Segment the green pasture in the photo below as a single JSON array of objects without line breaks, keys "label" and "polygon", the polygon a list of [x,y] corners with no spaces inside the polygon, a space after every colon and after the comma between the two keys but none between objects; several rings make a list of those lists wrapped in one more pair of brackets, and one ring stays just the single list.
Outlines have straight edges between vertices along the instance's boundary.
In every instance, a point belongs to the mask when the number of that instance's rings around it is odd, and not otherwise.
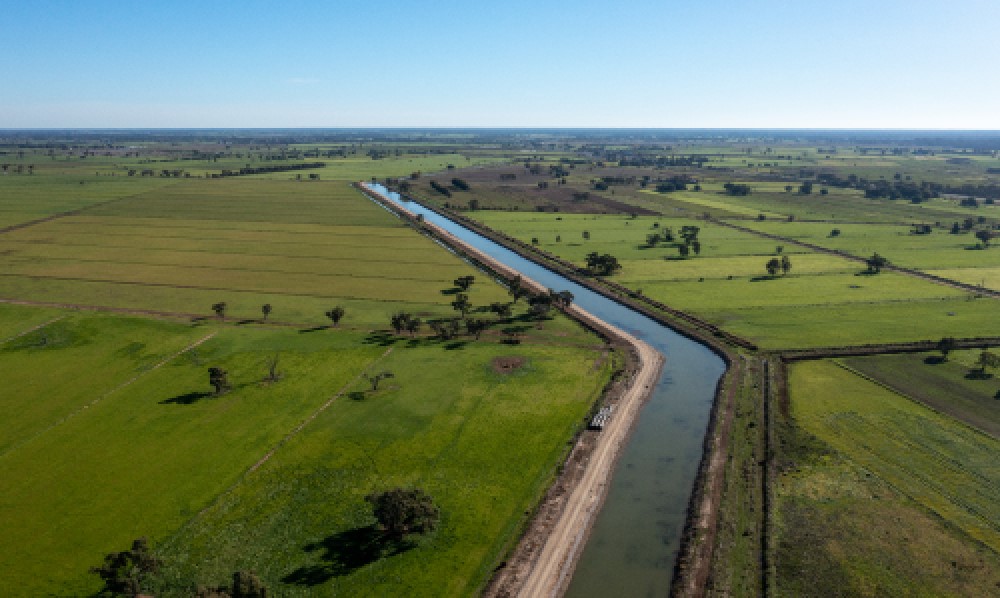
[{"label": "green pasture", "polygon": [[[209,314],[211,305],[224,300],[230,318],[259,319],[261,304],[271,303],[276,321],[320,324],[325,311],[338,304],[347,308],[346,326],[383,326],[394,311],[410,311],[425,316],[450,316],[454,278],[477,273],[467,264],[401,224],[397,219],[343,183],[292,183],[276,181],[215,180],[188,181],[98,208],[85,215],[62,218],[7,233],[0,238],[0,297],[49,303],[90,305],[191,314]],[[468,293],[473,304],[480,307],[509,299],[505,290],[478,273],[479,281]]]},{"label": "green pasture", "polygon": [[[110,394],[137,375],[145,372],[198,339],[206,336],[204,332],[162,321],[126,319],[99,315],[64,312],[64,317],[0,345],[0,361],[4,362],[5,380],[5,424],[0,433],[0,457],[28,442],[58,423],[77,414],[92,402]],[[9,306],[0,306],[0,311],[9,312]]]},{"label": "green pasture", "polygon": [[[876,252],[887,257],[895,264],[920,269],[955,267],[991,267],[1000,266],[1000,251],[995,248],[984,250],[975,249],[980,244],[971,231],[958,234],[950,234],[951,222],[933,227],[930,234],[914,234],[912,226],[844,223],[840,224],[791,222],[765,222],[753,221],[741,225],[760,231],[847,252],[862,257],[867,257]],[[841,231],[836,235],[831,234],[834,229]]]},{"label": "green pasture", "polygon": [[[787,255],[793,267],[787,276],[769,277],[765,267],[782,243],[697,220],[641,217],[541,214],[483,211],[474,215],[490,226],[527,241],[536,236],[541,248],[584,265],[586,252],[609,253],[619,258],[622,268],[612,279],[675,308],[690,311],[767,348],[830,346],[937,339],[943,336],[982,336],[1000,333],[992,300],[970,300],[966,292],[905,275],[886,272],[875,276],[863,275],[864,265],[835,256],[817,253],[786,243],[781,255]],[[893,242],[915,245],[929,243],[928,254],[945,252],[933,244],[947,235],[909,236],[909,227],[842,225],[842,235],[831,239],[845,243],[844,248],[871,249],[892,258],[896,253],[878,248]],[[645,247],[646,235],[669,226],[676,232],[685,224],[700,226],[701,255],[680,260],[674,247]],[[829,225],[810,223],[752,223],[762,230],[820,243],[830,231]],[[583,230],[590,232],[590,240],[582,240]],[[660,222],[661,229],[651,228],[654,222]]]},{"label": "green pasture", "polygon": [[[620,260],[661,260],[678,256],[677,248],[662,243],[654,248],[647,247],[647,236],[671,227],[678,241],[680,228],[685,225],[700,227],[698,238],[701,244],[701,256],[707,257],[752,255],[773,256],[779,243],[753,235],[701,220],[647,216],[632,218],[625,216],[611,216],[576,214],[541,214],[489,211],[476,211],[469,216],[497,230],[529,243],[535,238],[539,240],[538,247],[572,261],[584,265],[589,252],[610,253]],[[789,245],[785,250],[789,252],[803,251]],[[585,231],[591,235],[589,239],[582,238]],[[657,222],[661,227],[653,228]],[[701,259],[693,255],[692,260]]]},{"label": "green pasture", "polygon": [[995,398],[1000,389],[1000,377],[992,374],[982,379],[969,373],[979,369],[976,362],[981,350],[952,351],[946,360],[942,360],[940,354],[891,354],[843,360],[845,364],[869,377],[927,405],[932,408],[1000,438],[1000,402]]},{"label": "green pasture", "polygon": [[37,174],[0,176],[0,228],[35,220],[56,214],[79,209],[105,202],[135,195],[166,186],[171,183],[164,180],[102,177],[89,177],[81,184],[80,177]]},{"label": "green pasture", "polygon": [[990,595],[997,580],[1000,546],[998,472],[993,465],[999,442],[858,376],[832,362],[807,362],[794,365],[790,370],[791,429],[784,431],[779,463],[785,464],[776,486],[776,593],[785,596],[813,596],[837,586],[847,593],[882,595],[932,594]]},{"label": "green pasture", "polygon": [[1000,335],[1000,323],[996,317],[997,304],[995,299],[965,297],[914,299],[904,301],[829,303],[796,304],[750,308],[740,307],[739,297],[735,296],[730,307],[701,310],[697,313],[737,335],[752,339],[763,348],[773,349],[860,345],[873,343],[906,342],[925,340],[937,340],[945,336],[972,337]]},{"label": "green pasture", "polygon": [[2,350],[5,343],[9,342],[20,336],[29,332],[32,328],[66,316],[61,310],[39,308],[5,303],[0,303],[0,350]]},{"label": "green pasture", "polygon": [[[607,365],[595,367],[593,352],[577,348],[539,345],[512,347],[491,343],[471,343],[454,350],[447,344],[402,342],[378,365],[397,374],[383,390],[363,394],[364,384],[356,385],[357,398],[340,401],[279,451],[274,458],[162,542],[159,552],[169,561],[162,596],[184,595],[191,583],[223,583],[236,568],[254,568],[279,595],[426,596],[465,596],[477,593],[505,548],[513,542],[526,515],[553,475],[552,466],[567,449],[566,440],[577,430],[607,375]],[[371,527],[373,521],[363,497],[371,491],[397,486],[420,486],[432,495],[443,513],[439,530],[392,555],[392,546],[381,546]],[[495,374],[490,364],[493,358],[514,355],[527,359],[524,367],[510,374]]]},{"label": "green pasture", "polygon": [[[6,481],[0,508],[6,539],[0,552],[0,586],[6,594],[31,595],[55,591],[75,595],[95,590],[95,581],[86,571],[106,553],[126,547],[132,538],[142,535],[159,538],[176,529],[232,484],[294,427],[384,351],[383,347],[364,345],[356,334],[304,334],[296,330],[204,327],[92,316],[74,319],[65,344],[7,348],[0,355],[4,372],[19,372],[17,378],[27,393],[6,418],[20,429],[33,428],[34,436],[0,455],[0,476]],[[206,370],[210,366],[226,367],[235,389],[219,399],[210,396]],[[204,344],[153,371],[147,366],[194,338],[203,338],[214,331],[219,334]],[[278,351],[284,379],[272,385],[260,383],[266,372],[264,359]],[[87,366],[102,368],[87,374]]]},{"label": "green pasture", "polygon": [[[540,328],[519,326],[526,336],[519,346],[502,345],[494,333],[477,342],[466,336],[446,342],[347,331],[178,323],[78,312],[0,346],[0,368],[7,372],[6,423],[0,447],[0,475],[6,482],[0,516],[7,540],[0,549],[0,587],[7,595],[82,594],[96,590],[95,578],[86,572],[108,552],[125,548],[134,537],[148,535],[172,565],[167,569],[187,582],[221,582],[244,563],[266,575],[270,587],[303,594],[369,586],[374,574],[382,591],[467,595],[482,583],[552,474],[552,468],[606,380],[611,363],[600,358],[599,344],[576,324],[559,317]],[[338,566],[306,548],[312,542],[370,524],[362,495],[381,486],[419,484],[430,490],[445,513],[441,530],[406,557],[384,559],[351,577],[316,586],[314,576],[281,586],[297,570]],[[372,363],[396,373],[378,393],[365,393],[366,381],[345,388],[361,394],[342,396],[296,440],[282,446],[282,438]],[[227,369],[234,390],[221,397],[212,397],[206,370],[213,365]],[[492,358],[512,355],[525,359],[523,367],[507,375],[493,372]],[[280,381],[265,382],[268,357],[279,355]],[[276,446],[275,458],[253,475],[244,472]],[[178,355],[183,347],[214,334],[200,346]],[[167,585],[182,595],[191,588]]]}]

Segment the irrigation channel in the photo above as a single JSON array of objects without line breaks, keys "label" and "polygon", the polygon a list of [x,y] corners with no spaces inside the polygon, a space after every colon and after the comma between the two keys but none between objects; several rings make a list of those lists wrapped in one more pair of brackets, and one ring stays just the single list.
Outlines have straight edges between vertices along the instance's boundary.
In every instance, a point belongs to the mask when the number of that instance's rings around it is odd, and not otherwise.
[{"label": "irrigation channel", "polygon": [[725,370],[725,362],[706,347],[614,301],[558,275],[412,201],[408,201],[381,185],[367,184],[374,191],[444,229],[488,255],[555,291],[570,290],[575,303],[594,315],[649,343],[666,357],[663,372],[648,402],[644,405],[627,444],[620,455],[608,493],[577,566],[566,595],[572,598],[619,596],[660,596],[667,595],[685,522],[687,506],[702,455],[703,444],[718,381]]}]

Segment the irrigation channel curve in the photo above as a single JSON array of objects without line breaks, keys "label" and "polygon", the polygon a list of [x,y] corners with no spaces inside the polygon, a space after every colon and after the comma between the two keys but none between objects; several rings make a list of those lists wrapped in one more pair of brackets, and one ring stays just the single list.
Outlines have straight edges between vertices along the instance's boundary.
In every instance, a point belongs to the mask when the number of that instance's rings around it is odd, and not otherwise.
[{"label": "irrigation channel curve", "polygon": [[571,291],[575,304],[600,319],[648,343],[666,358],[662,372],[620,455],[601,511],[594,523],[565,595],[574,598],[617,596],[662,596],[668,593],[688,507],[703,450],[705,436],[719,379],[725,371],[725,362],[710,349],[610,299],[581,286],[412,201],[408,201],[383,186],[372,183],[363,186],[441,228],[499,262],[552,289]]}]

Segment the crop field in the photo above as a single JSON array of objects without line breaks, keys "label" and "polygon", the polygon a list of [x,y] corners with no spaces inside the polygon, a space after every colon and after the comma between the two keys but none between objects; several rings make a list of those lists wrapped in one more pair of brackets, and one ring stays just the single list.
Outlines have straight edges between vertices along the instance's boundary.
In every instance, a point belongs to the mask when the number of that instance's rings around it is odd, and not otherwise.
[{"label": "crop field", "polygon": [[[453,279],[474,273],[474,269],[415,233],[342,182],[300,183],[272,181],[216,180],[182,182],[70,216],[5,233],[0,240],[0,257],[4,272],[0,279],[0,298],[210,315],[210,305],[225,300],[229,317],[258,320],[263,303],[271,303],[276,321],[322,323],[324,312],[339,303],[348,310],[345,325],[384,325],[393,311],[405,310],[427,315],[449,315]],[[495,285],[479,284],[470,289],[470,301],[479,306],[506,299],[506,293]]]},{"label": "crop field", "polygon": [[[539,247],[583,266],[587,252],[608,253],[618,258],[623,268],[612,279],[675,308],[691,311],[767,348],[793,348],[935,339],[944,336],[986,336],[1000,334],[1000,321],[989,315],[997,308],[992,299],[971,299],[966,292],[905,275],[885,272],[876,276],[860,275],[864,267],[856,262],[791,245],[783,246],[780,255],[789,256],[792,267],[788,274],[770,278],[765,269],[766,262],[778,255],[775,241],[703,221],[673,218],[543,214],[482,211],[473,214],[484,223],[527,242],[537,239]],[[646,235],[671,228],[675,235],[685,225],[699,226],[700,255],[681,260],[673,246],[646,247]],[[789,223],[790,231],[819,231],[819,224]],[[901,228],[880,227],[888,239]],[[768,230],[782,230],[783,224],[775,223]],[[853,235],[845,224],[843,236]]]},{"label": "crop field", "polygon": [[999,512],[1000,471],[994,465],[1000,442],[877,385],[830,361],[795,364],[790,371],[791,421],[779,462],[785,464],[777,486],[777,588],[780,595],[815,595],[820,588],[841,587],[859,593],[902,595],[921,591],[937,594],[989,595],[998,579]]}]

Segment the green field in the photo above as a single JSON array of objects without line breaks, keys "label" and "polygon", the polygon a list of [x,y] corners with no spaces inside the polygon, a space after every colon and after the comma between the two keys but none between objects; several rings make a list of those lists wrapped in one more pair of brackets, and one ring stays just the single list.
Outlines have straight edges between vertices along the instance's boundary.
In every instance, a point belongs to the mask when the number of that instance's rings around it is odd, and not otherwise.
[{"label": "green field", "polygon": [[[296,567],[313,564],[316,556],[300,549],[321,534],[345,531],[344,525],[367,525],[361,495],[385,485],[419,484],[432,490],[447,517],[434,542],[446,542],[452,552],[429,552],[450,570],[448,590],[427,577],[419,584],[428,594],[463,593],[480,583],[551,474],[551,467],[606,379],[608,363],[594,368],[595,350],[571,346],[589,338],[575,326],[554,324],[558,337],[543,332],[516,349],[493,341],[446,343],[435,341],[393,343],[391,356],[382,338],[358,333],[172,323],[104,315],[74,315],[4,344],[0,359],[17,403],[4,402],[9,414],[0,446],[0,473],[8,484],[0,510],[7,541],[0,557],[0,585],[7,594],[30,595],[61,588],[71,594],[93,591],[95,579],[85,573],[104,553],[124,547],[136,536],[148,534],[156,546],[172,537],[171,551],[195,550],[199,543],[185,533],[205,534],[232,547],[227,555],[213,549],[211,565],[202,557],[185,566],[189,581],[221,581],[236,568],[248,566],[264,571],[273,588]],[[326,481],[309,496],[293,493],[302,509],[326,514],[308,525],[282,527],[283,546],[273,551],[247,551],[239,531],[222,530],[229,522],[212,519],[219,505],[228,505],[227,516],[292,518],[306,513],[270,499],[245,511],[228,503],[236,497],[261,501],[303,476]],[[350,382],[375,361],[397,374],[384,391],[356,400],[345,395],[307,427],[301,440],[282,446],[282,438],[339,391],[363,390],[365,382]],[[227,368],[235,390],[219,398],[212,397],[205,372],[209,365]],[[500,376],[489,367],[493,356],[522,355],[527,366],[512,375]],[[282,380],[264,383],[266,358],[278,352]],[[245,478],[247,469],[277,446],[276,458],[256,474]],[[207,338],[203,345],[178,355],[183,346]],[[258,495],[260,480],[277,487]],[[486,523],[490,534],[473,532]],[[359,449],[366,462],[356,463]]]},{"label": "green field", "polygon": [[[385,325],[391,312],[402,310],[428,315],[451,314],[449,291],[455,278],[473,273],[472,268],[413,231],[342,182],[300,183],[276,181],[217,180],[186,181],[70,216],[9,232],[0,239],[0,259],[5,269],[0,278],[0,298],[208,315],[212,304],[225,300],[231,318],[259,319],[261,304],[271,303],[276,321],[322,324],[325,310],[342,303],[348,311],[344,325]],[[479,306],[506,299],[506,293],[496,285],[478,284],[470,290],[470,301]]]},{"label": "green field", "polygon": [[[587,252],[609,253],[618,258],[623,268],[612,279],[675,308],[692,312],[766,348],[794,348],[924,340],[952,336],[979,336],[1000,335],[1000,321],[990,315],[997,308],[991,299],[970,299],[968,293],[906,275],[885,272],[876,276],[860,275],[865,267],[857,262],[791,245],[782,245],[781,255],[788,255],[792,265],[789,274],[771,278],[764,269],[768,260],[776,256],[780,242],[699,220],[647,217],[539,214],[479,210],[474,216],[488,225],[527,242],[538,239],[540,248],[583,266]],[[685,225],[699,226],[700,255],[679,260],[676,248],[662,243],[654,248],[646,247],[646,235],[670,228],[676,233]],[[812,231],[817,236],[824,225],[800,223],[767,223],[768,232],[786,230],[799,234]],[[880,239],[894,239],[900,227],[875,227]],[[854,238],[846,224],[841,237]],[[989,271],[974,269],[974,276],[985,276]],[[994,250],[970,252],[993,255]],[[861,245],[872,241],[844,241]],[[894,252],[878,250],[894,257]]]},{"label": "green field", "polygon": [[[497,326],[476,342],[466,334],[446,342],[423,336],[401,339],[383,333],[391,314],[402,310],[424,318],[453,317],[454,278],[477,275],[469,294],[474,316],[492,318],[484,306],[510,299],[505,289],[357,193],[343,180],[442,168],[463,157],[442,155],[381,160],[343,159],[322,170],[322,181],[294,181],[294,172],[214,180],[124,176],[125,161],[115,157],[40,161],[33,174],[0,179],[1,226],[56,216],[0,235],[0,357],[5,378],[5,426],[0,435],[0,477],[6,481],[0,516],[7,540],[0,551],[0,590],[6,595],[88,595],[99,587],[87,568],[139,536],[148,536],[166,564],[158,595],[189,595],[195,584],[223,584],[238,568],[255,568],[277,595],[387,594],[468,595],[479,588],[513,542],[606,382],[614,362],[597,338],[562,316],[541,323],[525,320],[523,302],[505,327],[518,330],[520,344],[505,344]],[[373,521],[363,495],[395,485],[419,485],[431,492],[444,515],[439,530],[410,549],[345,567],[332,556],[338,538],[350,542],[370,532]],[[225,367],[235,388],[221,397],[212,397],[206,368]],[[390,369],[396,375],[376,393],[365,392],[367,368]],[[492,360],[515,357],[523,365],[507,375],[494,372]],[[137,316],[58,309],[54,305],[135,311]],[[265,382],[266,360],[278,355],[281,381]],[[323,312],[339,304],[347,311],[337,331]],[[187,160],[149,164],[150,168],[191,167]],[[225,321],[216,317],[210,306],[226,301]],[[307,548],[324,540],[331,548],[326,553]],[[264,303],[273,307],[267,324],[261,322]]]},{"label": "green field", "polygon": [[783,470],[776,487],[776,590],[780,596],[824,595],[833,586],[853,594],[879,595],[932,594],[988,595],[994,592],[1000,563],[996,551],[1000,548],[999,473],[994,465],[999,442],[858,376],[830,361],[795,364],[790,371],[791,416],[778,460]]}]

